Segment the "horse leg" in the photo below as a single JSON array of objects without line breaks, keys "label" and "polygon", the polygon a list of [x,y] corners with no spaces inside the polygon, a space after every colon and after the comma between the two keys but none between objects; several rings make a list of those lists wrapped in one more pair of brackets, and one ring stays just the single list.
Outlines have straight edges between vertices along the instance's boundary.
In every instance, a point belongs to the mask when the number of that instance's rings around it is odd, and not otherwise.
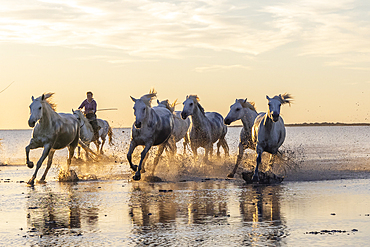
[{"label": "horse leg", "polygon": [[274,163],[275,163],[275,161],[277,158],[278,153],[274,154],[270,154],[269,166],[268,171],[272,171]]},{"label": "horse leg", "polygon": [[30,143],[28,146],[27,145],[25,149],[26,155],[26,163],[29,168],[33,168],[34,165],[32,161],[29,160],[29,154],[31,149],[35,149],[41,147],[43,147],[35,143],[33,139],[32,140],[31,138]]},{"label": "horse leg", "polygon": [[39,181],[39,183],[46,183],[45,180],[47,174],[51,166],[53,157],[55,152],[55,150],[51,150],[49,153],[48,158],[47,166],[44,172],[44,173]]},{"label": "horse leg", "polygon": [[186,148],[189,144],[189,138],[187,134],[186,134],[184,138],[183,145],[183,150],[184,148],[183,153],[183,155],[186,155]]},{"label": "horse leg", "polygon": [[105,137],[100,139],[102,139],[102,142],[100,148],[99,154],[103,155],[104,154],[103,149],[103,145],[105,144],[106,138]]},{"label": "horse leg", "polygon": [[137,170],[137,166],[132,163],[132,154],[137,145],[135,141],[131,140],[129,148],[127,155],[127,160],[129,161],[130,167],[132,170],[136,172]]},{"label": "horse leg", "polygon": [[170,136],[170,137],[165,145],[166,146],[168,146],[170,150],[171,154],[171,157],[174,157],[175,156],[177,152],[177,148],[175,138],[174,136]]},{"label": "horse leg", "polygon": [[225,154],[225,157],[229,157],[229,147],[226,140],[224,139],[226,138],[222,138],[221,140],[221,144]]},{"label": "horse leg", "polygon": [[[89,151],[85,149],[85,157],[86,161],[90,159],[89,156]],[[90,143],[89,144],[88,142],[87,147],[90,148]]]},{"label": "horse leg", "polygon": [[79,140],[79,135],[80,135],[79,131],[78,131],[75,138],[73,142],[68,146],[69,156],[67,160],[67,167],[69,172],[69,168],[71,164],[72,159],[74,155],[74,152],[77,146],[78,146]]},{"label": "horse leg", "polygon": [[[141,172],[140,174],[141,170],[143,161],[145,158],[148,152],[152,145],[151,142],[149,145],[147,144],[141,154],[141,157],[139,165],[137,168],[137,170],[134,176],[133,177],[134,180],[140,180],[141,178]],[[163,153],[163,150],[162,151]]]},{"label": "horse leg", "polygon": [[96,151],[97,149],[96,153],[99,154],[100,154],[99,149],[100,151],[100,142],[101,141],[97,140],[95,142],[94,140],[95,147],[96,145]]},{"label": "horse leg", "polygon": [[197,152],[197,148],[199,148],[192,142],[190,143],[194,158],[195,161],[197,157],[198,156]]},{"label": "horse leg", "polygon": [[35,185],[34,184],[34,181],[36,177],[37,173],[41,166],[43,162],[49,154],[49,153],[51,149],[51,145],[49,144],[48,144],[44,146],[44,149],[42,155],[38,161],[36,167],[35,171],[32,177],[28,182],[27,184],[31,186]]},{"label": "horse leg", "polygon": [[259,180],[258,172],[258,168],[261,162],[262,152],[263,154],[263,149],[257,145],[256,151],[257,149],[257,155],[255,171],[253,176],[252,179],[253,182],[258,182]]},{"label": "horse leg", "polygon": [[230,174],[226,175],[228,176],[226,177],[233,178],[239,165],[240,164],[243,157],[244,152],[245,150],[244,146],[240,141],[238,148],[239,152],[237,158],[236,163],[233,170]]},{"label": "horse leg", "polygon": [[153,163],[153,164],[152,174],[150,175],[154,176],[154,173],[160,157],[163,152],[166,145],[167,144],[162,144],[158,146],[158,151]]},{"label": "horse leg", "polygon": [[212,143],[208,143],[205,148],[205,155],[203,160],[205,163],[209,161],[208,156],[209,154],[210,158],[211,158],[213,151],[213,145]]},{"label": "horse leg", "polygon": [[220,157],[220,153],[221,139],[217,142],[217,157],[219,158]]}]

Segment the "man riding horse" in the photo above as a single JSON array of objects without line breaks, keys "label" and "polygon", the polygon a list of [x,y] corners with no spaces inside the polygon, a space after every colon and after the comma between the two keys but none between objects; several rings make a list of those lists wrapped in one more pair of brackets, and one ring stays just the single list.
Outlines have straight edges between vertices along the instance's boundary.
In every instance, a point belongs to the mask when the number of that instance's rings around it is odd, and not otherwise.
[{"label": "man riding horse", "polygon": [[84,112],[86,117],[89,121],[94,131],[94,135],[93,140],[95,141],[96,139],[99,143],[99,130],[100,128],[97,121],[96,111],[97,107],[97,103],[96,102],[93,98],[93,94],[90,90],[88,93],[87,91],[87,99],[84,100],[81,104],[78,109],[80,109],[84,108]]}]

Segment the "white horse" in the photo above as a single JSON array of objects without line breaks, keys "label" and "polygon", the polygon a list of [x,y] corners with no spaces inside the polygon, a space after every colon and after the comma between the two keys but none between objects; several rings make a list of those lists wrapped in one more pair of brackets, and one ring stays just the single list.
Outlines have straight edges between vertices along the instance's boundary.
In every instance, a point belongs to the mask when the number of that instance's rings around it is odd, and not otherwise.
[{"label": "white horse", "polygon": [[[171,150],[175,144],[174,142],[174,138],[171,138],[174,124],[173,115],[168,109],[161,107],[152,108],[151,103],[152,99],[157,96],[154,90],[150,93],[143,96],[139,99],[136,99],[130,96],[135,103],[134,108],[135,121],[132,127],[132,138],[127,156],[131,169],[136,172],[132,179],[137,180],[141,180],[141,169],[144,164],[144,160],[148,152],[152,146],[159,146],[157,155],[154,160],[152,174],[153,175],[160,156],[163,152],[165,147],[168,146]],[[139,166],[132,164],[132,154],[134,150],[139,145],[145,146],[141,154]]]},{"label": "white horse", "polygon": [[88,146],[89,146],[92,141],[95,145],[97,149],[97,153],[100,154],[104,154],[103,149],[106,139],[107,135],[109,138],[109,144],[112,145],[112,137],[113,133],[111,128],[109,124],[106,120],[98,119],[97,120],[98,126],[100,127],[99,132],[99,137],[102,141],[100,146],[100,144],[97,140],[93,140],[94,135],[94,131],[89,121],[82,112],[81,110],[72,110],[73,114],[78,120],[80,124],[80,138],[83,143]]},{"label": "white horse", "polygon": [[269,110],[267,114],[265,113],[260,113],[255,120],[254,124],[252,128],[252,139],[256,146],[257,157],[255,170],[252,179],[255,182],[259,181],[258,172],[258,168],[261,162],[261,157],[263,152],[265,151],[273,155],[277,153],[279,148],[283,143],[285,139],[286,133],[284,122],[280,115],[280,109],[282,104],[291,104],[292,98],[290,94],[279,95],[272,98],[266,97],[268,101]]},{"label": "white horse", "polygon": [[236,99],[234,104],[230,106],[230,110],[224,121],[228,125],[237,120],[241,120],[243,124],[243,127],[240,133],[240,141],[238,147],[238,154],[236,163],[232,172],[227,177],[233,178],[240,163],[243,157],[245,149],[249,148],[254,150],[255,146],[252,140],[252,136],[251,131],[255,120],[258,114],[256,110],[254,102],[248,102],[247,99]]},{"label": "white horse", "polygon": [[213,150],[213,143],[217,141],[217,155],[220,156],[220,146],[222,146],[227,157],[229,154],[229,148],[225,138],[227,131],[227,127],[224,123],[224,119],[219,113],[213,112],[205,112],[203,108],[199,103],[199,98],[195,95],[191,95],[186,97],[186,99],[183,103],[183,109],[181,113],[182,118],[185,119],[189,116],[193,117],[192,118],[192,125],[190,133],[190,145],[192,150],[195,157],[197,156],[197,149],[201,147],[205,148],[205,152],[204,161],[208,161],[208,155],[212,156]]},{"label": "white horse", "polygon": [[37,173],[46,157],[48,157],[47,166],[44,173],[41,178],[40,182],[45,182],[45,178],[52,163],[52,159],[56,149],[62,149],[68,146],[69,154],[67,161],[68,171],[76,147],[78,144],[80,131],[77,119],[71,114],[55,113],[55,105],[47,101],[53,94],[49,93],[45,94],[35,99],[32,95],[32,102],[30,106],[30,116],[28,121],[29,127],[35,127],[33,131],[33,135],[29,145],[25,148],[26,152],[26,163],[29,168],[33,168],[34,164],[29,159],[29,150],[44,147],[44,148],[41,158],[38,160],[35,171],[32,177],[27,183],[32,186],[36,177]]},{"label": "white horse", "polygon": [[[189,143],[189,137],[188,135],[190,123],[191,123],[190,118],[186,118],[185,120],[181,118],[181,111],[175,111],[174,112],[177,100],[174,103],[170,104],[168,100],[161,101],[157,100],[158,106],[159,107],[165,107],[169,110],[174,114],[174,126],[173,133],[175,140],[176,143],[182,139],[184,138],[183,147],[183,153],[185,156],[186,152],[186,148]],[[174,149],[175,154],[177,148],[175,144]]]}]

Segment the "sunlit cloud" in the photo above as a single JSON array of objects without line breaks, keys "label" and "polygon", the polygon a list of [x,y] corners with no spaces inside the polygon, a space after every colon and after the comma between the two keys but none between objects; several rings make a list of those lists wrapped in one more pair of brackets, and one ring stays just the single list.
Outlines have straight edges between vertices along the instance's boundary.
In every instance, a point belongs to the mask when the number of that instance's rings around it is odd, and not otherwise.
[{"label": "sunlit cloud", "polygon": [[209,66],[199,67],[195,68],[195,71],[198,72],[206,72],[222,70],[239,69],[251,70],[252,68],[248,66],[238,65],[211,65],[213,66]]},{"label": "sunlit cloud", "polygon": [[[309,0],[260,3],[252,1],[180,1],[158,2],[150,0],[127,1],[81,0],[57,0],[21,1],[5,1],[0,11],[0,42],[9,42],[35,44],[48,46],[85,47],[92,46],[105,49],[115,49],[131,56],[146,58],[163,58],[180,59],[186,57],[192,49],[203,49],[217,52],[222,51],[229,51],[246,55],[257,56],[293,42],[299,45],[295,48],[298,56],[329,57],[328,66],[340,66],[354,63],[347,59],[349,53],[370,53],[370,20],[367,12],[360,8],[362,2],[351,0],[325,1],[313,1]],[[368,55],[366,61],[370,61]]]}]

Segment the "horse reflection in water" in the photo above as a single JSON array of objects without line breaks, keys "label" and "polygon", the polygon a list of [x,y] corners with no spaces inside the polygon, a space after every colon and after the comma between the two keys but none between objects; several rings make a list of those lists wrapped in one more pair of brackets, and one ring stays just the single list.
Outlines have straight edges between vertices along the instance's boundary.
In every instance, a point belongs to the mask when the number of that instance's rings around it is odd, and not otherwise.
[{"label": "horse reflection in water", "polygon": [[[202,245],[207,246],[216,241],[220,246],[237,243],[244,245],[267,243],[272,246],[276,246],[286,234],[285,225],[280,213],[280,186],[261,186],[255,187],[242,185],[234,187],[228,182],[223,181],[219,182],[189,182],[182,184],[136,184],[131,188],[129,203],[129,215],[134,225],[130,242],[140,245],[149,245],[153,244],[162,245],[185,246],[199,245],[201,239]],[[168,192],[169,187],[173,190]]]},{"label": "horse reflection in water", "polygon": [[[186,118],[185,120],[181,118],[181,111],[174,111],[175,109],[176,104],[177,100],[171,104],[168,100],[165,100],[161,101],[157,100],[158,106],[159,107],[164,107],[171,111],[173,113],[174,117],[174,125],[173,134],[176,143],[183,139],[184,139],[183,144],[183,153],[185,156],[186,152],[186,148],[189,144],[189,135],[188,135],[190,123],[191,123],[190,118]],[[175,144],[174,147],[174,152],[176,153],[177,148]]]},{"label": "horse reflection in water", "polygon": [[[256,144],[256,148],[257,156],[255,170],[252,179],[255,183],[259,181],[258,169],[261,162],[262,154],[263,152],[267,152],[271,154],[271,160],[273,157],[273,155],[277,154],[279,148],[283,143],[285,139],[286,133],[284,122],[280,115],[280,109],[282,104],[291,104],[292,98],[290,94],[282,94],[284,95],[275,96],[272,98],[266,96],[268,103],[269,110],[268,113],[260,113],[255,120],[254,124],[252,128],[252,141]],[[274,162],[270,161],[270,169],[273,163]]]},{"label": "horse reflection in water", "polygon": [[[280,242],[281,238],[286,236],[285,223],[281,216],[280,195],[281,187],[279,186],[258,186],[248,187],[241,192],[240,197],[240,211],[244,224],[252,228],[250,232],[244,236],[243,243],[248,245],[252,242],[257,241],[261,238],[267,238],[266,240],[270,241],[275,244],[270,246],[276,246],[277,243]],[[261,228],[269,230],[266,235],[261,235]]]},{"label": "horse reflection in water", "polygon": [[181,113],[182,118],[185,119],[189,116],[193,117],[192,118],[192,126],[190,132],[190,144],[194,157],[198,156],[197,155],[197,149],[202,146],[205,150],[204,161],[207,162],[208,160],[208,155],[212,157],[213,149],[213,144],[217,142],[217,155],[220,156],[220,146],[222,146],[225,152],[225,156],[229,156],[229,148],[225,138],[227,131],[227,127],[224,123],[224,119],[219,113],[215,112],[205,112],[203,107],[200,105],[198,96],[194,95],[186,96],[186,99],[183,103],[183,109]]},{"label": "horse reflection in water", "polygon": [[[92,229],[96,227],[98,223],[99,209],[97,205],[85,205],[80,202],[84,199],[80,197],[81,193],[73,188],[74,184],[70,183],[59,183],[61,190],[59,191],[51,190],[47,187],[42,187],[42,191],[30,190],[28,195],[27,206],[28,209],[27,224],[31,234],[46,235],[42,239],[37,238],[38,244],[44,241],[45,246],[53,245],[52,240],[58,242],[59,234],[75,236],[79,233],[81,228],[87,228],[83,224],[87,225]],[[99,191],[95,187],[91,187],[91,192],[95,192]],[[91,193],[91,195],[96,193]]]},{"label": "horse reflection in water", "polygon": [[55,113],[55,105],[49,101],[53,93],[47,93],[35,99],[32,95],[32,102],[30,106],[30,111],[31,113],[28,122],[29,126],[33,128],[34,127],[32,139],[31,138],[30,143],[26,148],[26,163],[29,168],[33,168],[34,164],[29,158],[29,153],[31,149],[34,149],[44,147],[42,155],[37,163],[35,171],[32,177],[27,184],[33,186],[37,173],[46,157],[48,157],[47,168],[39,181],[44,184],[47,173],[51,166],[53,157],[55,150],[68,147],[69,152],[69,156],[67,160],[67,171],[69,171],[71,160],[74,154],[74,151],[78,144],[80,131],[79,124],[76,118],[71,114]]},{"label": "horse reflection in water", "polygon": [[[172,133],[174,124],[173,115],[169,110],[164,107],[151,107],[152,98],[156,97],[156,93],[153,89],[150,93],[143,96],[139,99],[131,98],[135,103],[134,108],[135,121],[132,127],[132,137],[127,155],[127,156],[131,169],[136,172],[132,179],[137,180],[141,180],[141,171],[148,152],[152,146],[158,146],[158,151],[153,163],[152,176],[153,176],[160,157],[166,147],[170,148],[171,151],[175,145]],[[141,153],[141,158],[138,166],[132,163],[132,154],[134,150],[139,145],[143,145],[144,149]]]},{"label": "horse reflection in water", "polygon": [[249,148],[255,150],[255,144],[253,143],[251,131],[255,120],[258,114],[256,110],[254,102],[248,102],[247,99],[236,99],[234,104],[230,106],[230,110],[224,121],[226,125],[230,125],[233,121],[241,120],[243,124],[243,128],[241,129],[240,136],[240,141],[238,147],[238,154],[237,158],[236,163],[232,172],[227,177],[233,178],[242,160],[245,149]]}]

